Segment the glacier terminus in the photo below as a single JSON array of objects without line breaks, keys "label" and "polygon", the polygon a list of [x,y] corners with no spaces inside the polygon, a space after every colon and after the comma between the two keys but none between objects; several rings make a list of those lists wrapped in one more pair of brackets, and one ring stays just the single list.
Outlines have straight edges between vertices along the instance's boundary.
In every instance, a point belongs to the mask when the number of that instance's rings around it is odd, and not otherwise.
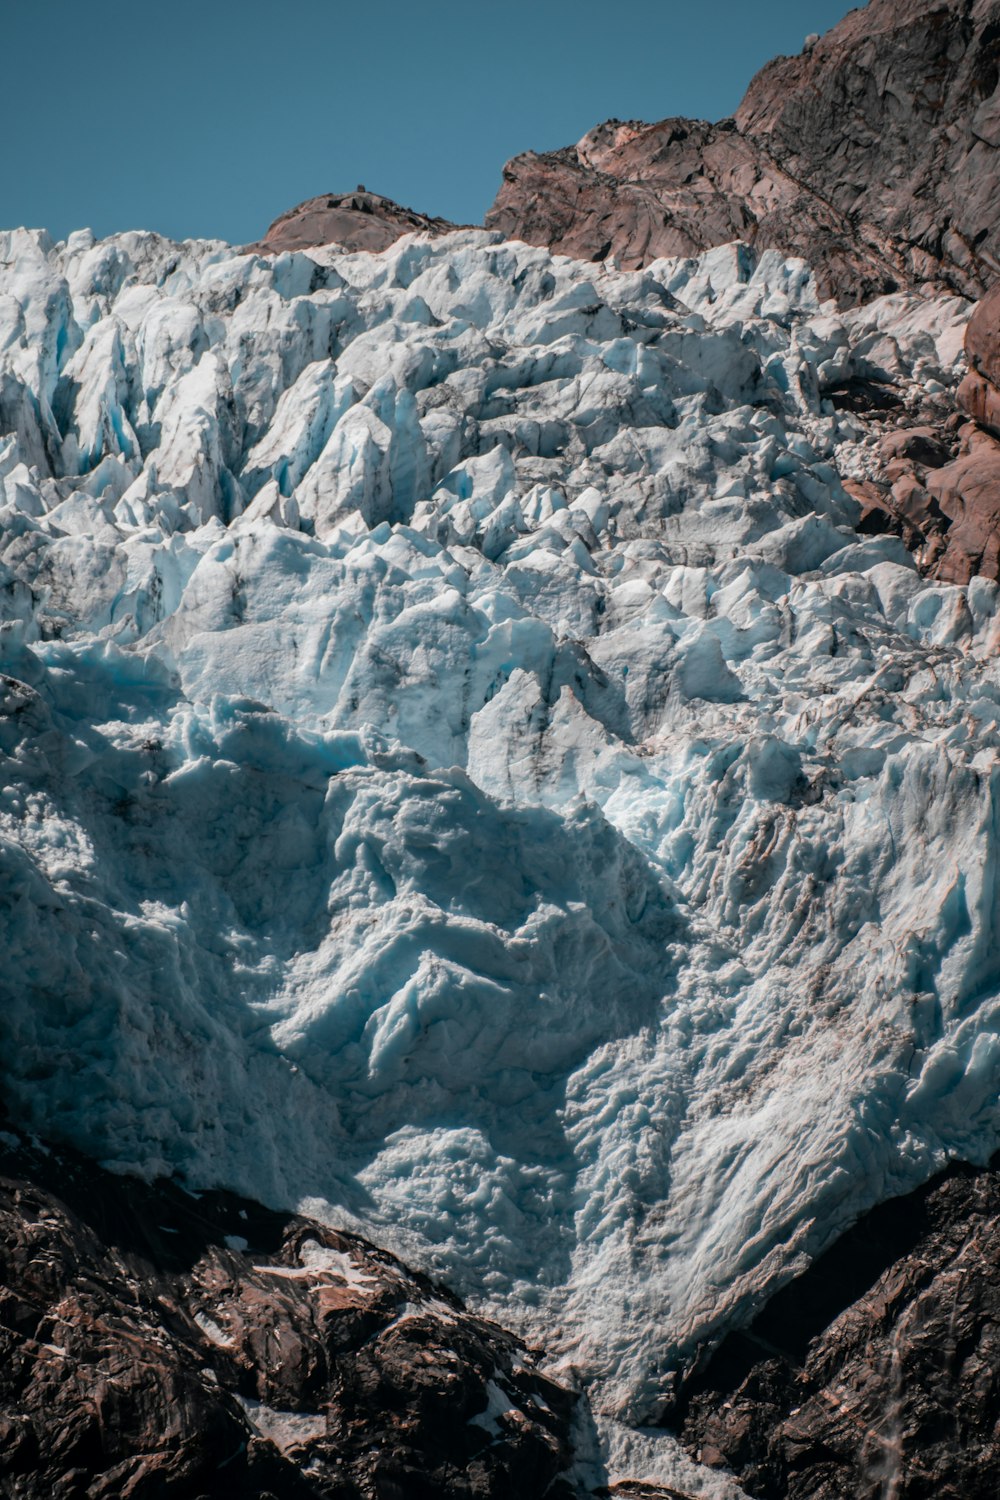
[{"label": "glacier terminus", "polygon": [[888,424],[839,398],[853,381],[893,392],[893,423],[942,414],[964,374],[969,300],[929,289],[900,291],[847,310],[821,298],[807,263],[735,244],[631,271],[569,259],[483,230],[407,235],[378,254],[321,249],[266,255],[148,235],[0,233],[0,847],[4,1093],[22,1121],[124,1173],[176,1175],[193,1191],[225,1187],[371,1237],[547,1351],[552,1372],[586,1391],[614,1460],[719,1496],[741,1493],[650,1435],[683,1372],[874,1204],[917,1187],[953,1158],[985,1163],[1000,1128],[1000,943],[996,940],[1000,702],[998,585],[928,579],[897,536],[865,532],[858,498]]}]

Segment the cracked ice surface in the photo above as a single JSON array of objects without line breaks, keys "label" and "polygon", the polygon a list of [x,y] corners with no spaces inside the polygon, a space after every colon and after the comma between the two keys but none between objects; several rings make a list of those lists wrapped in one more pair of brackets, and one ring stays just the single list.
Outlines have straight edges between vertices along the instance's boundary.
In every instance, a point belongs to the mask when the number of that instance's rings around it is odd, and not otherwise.
[{"label": "cracked ice surface", "polygon": [[595,1379],[605,1410],[648,1421],[678,1359],[741,1318],[869,1204],[920,1182],[953,1153],[983,1160],[997,1145],[1000,983],[997,941],[997,587],[925,585],[896,539],[861,537],[838,474],[857,471],[866,434],[824,401],[823,388],[852,374],[894,380],[908,401],[956,384],[967,303],[899,295],[847,315],[819,305],[806,267],[736,247],[626,275],[471,231],[371,254],[258,257],[136,234],[56,245],[25,231],[0,236],[0,545],[4,1088],[24,1116],[126,1170],[172,1171],[363,1226]]}]

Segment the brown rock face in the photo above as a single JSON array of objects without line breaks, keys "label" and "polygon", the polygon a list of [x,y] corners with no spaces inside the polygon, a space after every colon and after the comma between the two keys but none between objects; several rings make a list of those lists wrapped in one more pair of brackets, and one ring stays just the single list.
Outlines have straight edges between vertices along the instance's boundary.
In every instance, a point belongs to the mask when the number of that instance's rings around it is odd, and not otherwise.
[{"label": "brown rock face", "polygon": [[[1000,580],[1000,292],[998,288],[978,303],[965,334],[970,371],[956,393],[960,410],[945,414],[933,400],[927,403],[929,422],[918,426],[900,426],[884,431],[878,446],[879,461],[862,481],[848,479],[846,486],[863,507],[858,529],[867,532],[891,531],[899,535],[927,575],[948,583],[964,584],[977,574]],[[864,413],[869,425],[877,425],[879,413]]]},{"label": "brown rock face", "polygon": [[785,172],[773,158],[732,124],[673,119],[654,124],[606,122],[574,147],[548,154],[526,153],[507,164],[499,194],[486,218],[487,228],[582,259],[601,260],[613,254],[625,269],[638,269],[660,256],[691,255],[739,239],[761,248],[775,246],[810,260],[833,291],[848,288],[861,299],[895,287],[899,272],[890,248],[870,225],[860,234],[847,218]]},{"label": "brown rock face", "polygon": [[975,373],[970,371],[959,386],[957,393],[958,403],[978,425],[1000,436],[1000,390],[990,381]]},{"label": "brown rock face", "polygon": [[775,155],[792,175],[807,182],[854,222],[871,221],[888,238],[908,283],[932,279],[973,297],[1000,275],[1000,228],[995,211],[1000,181],[1000,9],[996,0],[875,0],[855,11],[803,55],[772,61],[754,78],[737,113],[738,128]]},{"label": "brown rock face", "polygon": [[350,251],[361,250],[379,253],[404,234],[419,231],[436,236],[458,227],[444,219],[434,218],[400,206],[392,200],[359,187],[352,193],[337,195],[322,195],[303,202],[276,219],[258,244],[247,248],[264,253],[292,251],[334,243]]},{"label": "brown rock face", "polygon": [[975,309],[966,331],[965,346],[969,364],[969,374],[959,390],[959,402],[976,422],[1000,437],[1000,287],[981,301]]},{"label": "brown rock face", "polygon": [[1000,1492],[1000,1283],[1000,1172],[995,1165],[986,1171],[958,1167],[911,1196],[885,1204],[866,1217],[796,1282],[777,1295],[746,1333],[730,1336],[682,1397],[677,1417],[684,1444],[705,1464],[727,1465],[756,1500],[878,1500],[890,1494],[898,1500],[990,1500]]},{"label": "brown rock face", "polygon": [[965,344],[971,370],[989,382],[995,387],[1000,387],[1000,287],[979,303],[972,316],[966,331]]},{"label": "brown rock face", "polygon": [[9,1500],[323,1500],[526,1500],[562,1494],[558,1477],[569,1461],[569,1421],[575,1397],[540,1375],[531,1357],[503,1330],[466,1312],[455,1298],[363,1240],[220,1193],[191,1196],[169,1182],[149,1185],[105,1173],[82,1157],[7,1144],[0,1151],[0,1493]]},{"label": "brown rock face", "polygon": [[969,425],[963,432],[959,455],[953,463],[926,475],[927,490],[948,521],[947,555],[935,575],[948,582],[964,583],[978,573],[994,579],[1000,578],[1000,443],[991,434]]},{"label": "brown rock face", "polygon": [[891,431],[881,444],[882,470],[866,481],[847,480],[844,485],[863,508],[857,529],[868,534],[887,532],[899,535],[925,575],[947,583],[965,584],[976,574],[1000,581],[1000,441],[970,421],[960,429],[957,450],[948,462],[942,440],[950,434],[922,428]]},{"label": "brown rock face", "polygon": [[929,280],[976,297],[1000,275],[1000,231],[994,207],[1000,192],[1000,0],[873,0],[796,58],[777,58],[754,78],[735,119],[718,125],[670,118],[654,125],[612,121],[589,134],[575,147],[541,155],[529,152],[506,165],[502,187],[485,223],[507,235],[592,260],[615,254],[626,267],[638,267],[661,255],[692,254],[735,238],[809,259],[825,292],[856,302],[884,290]]},{"label": "brown rock face", "polygon": [[[959,406],[973,419],[961,429],[959,449],[948,462],[926,450],[918,454],[912,444],[890,455],[883,441],[886,484],[874,486],[880,493],[859,497],[866,508],[865,522],[873,529],[879,529],[878,509],[889,526],[899,531],[907,545],[919,556],[926,572],[947,582],[964,583],[977,574],[1000,579],[1000,292],[998,288],[979,303],[966,330],[966,350],[971,370],[957,392]],[[904,474],[894,473],[894,459],[903,461]]]}]

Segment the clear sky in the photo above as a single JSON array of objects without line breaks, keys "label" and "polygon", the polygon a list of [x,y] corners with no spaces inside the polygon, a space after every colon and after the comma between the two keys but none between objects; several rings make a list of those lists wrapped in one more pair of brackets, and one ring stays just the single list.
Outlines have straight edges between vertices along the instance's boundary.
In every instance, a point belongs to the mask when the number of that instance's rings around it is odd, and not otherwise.
[{"label": "clear sky", "polygon": [[86,224],[100,234],[141,226],[179,237],[216,236],[240,243],[255,239],[278,213],[309,196],[364,185],[420,210],[477,223],[495,195],[504,161],[522,150],[565,146],[606,117],[656,119],[676,113],[717,119],[733,112],[753,72],[773,54],[798,52],[807,33],[829,29],[852,7],[840,0],[416,0],[0,0],[0,26],[5,66],[0,98],[0,227],[45,225],[58,237]]}]

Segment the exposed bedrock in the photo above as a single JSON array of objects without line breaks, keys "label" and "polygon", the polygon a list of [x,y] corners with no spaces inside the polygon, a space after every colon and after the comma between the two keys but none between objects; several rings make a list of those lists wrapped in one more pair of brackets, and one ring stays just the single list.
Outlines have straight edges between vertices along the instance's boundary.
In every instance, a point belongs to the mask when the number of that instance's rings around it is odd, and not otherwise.
[{"label": "exposed bedrock", "polygon": [[609,121],[593,130],[574,147],[551,153],[526,153],[505,165],[501,189],[485,220],[488,227],[579,259],[600,261],[612,256],[626,269],[639,269],[662,257],[696,255],[711,247],[740,239],[760,248],[780,247],[784,253],[802,256],[818,268],[822,292],[849,293],[854,301],[895,289],[901,275],[891,246],[872,224],[862,231],[809,187],[791,177],[770,154],[728,120],[717,125],[679,118],[653,123]]},{"label": "exposed bedrock", "polygon": [[502,1500],[567,1494],[557,1476],[568,1464],[573,1395],[540,1374],[530,1353],[499,1327],[467,1313],[455,1297],[364,1241],[297,1216],[277,1214],[228,1193],[189,1194],[171,1182],[143,1183],[106,1172],[82,1156],[33,1146],[5,1132],[0,1156],[0,1492],[10,1500],[148,1500],[242,1500]]},{"label": "exposed bedrock", "polygon": [[774,1298],[745,1333],[730,1335],[682,1397],[677,1414],[684,1441],[703,1464],[729,1467],[756,1500],[872,1500],[889,1495],[901,1500],[938,1496],[945,1500],[991,1500],[1000,1490],[1000,1447],[997,1419],[1000,1402],[1000,1290],[995,1271],[1000,1248],[1000,1171],[995,1160],[988,1170],[954,1168],[920,1191],[881,1206],[865,1217],[803,1275]]},{"label": "exposed bedrock", "polygon": [[959,404],[981,426],[1000,438],[1000,288],[992,292],[978,304],[967,327],[965,343],[969,372],[958,391]]},{"label": "exposed bedrock", "polygon": [[671,118],[655,123],[609,121],[563,151],[523,154],[506,165],[502,187],[486,220],[487,227],[588,260],[615,254],[626,267],[640,267],[663,255],[692,254],[733,239],[805,257],[817,268],[822,290],[847,302],[926,281],[975,297],[1000,274],[1000,238],[995,211],[1000,175],[1000,9],[995,0],[873,0],[795,57],[774,59],[754,78],[735,118],[719,124]]},{"label": "exposed bedrock", "polygon": [[862,530],[896,532],[917,557],[924,572],[947,583],[964,583],[977,574],[1000,577],[1000,294],[996,290],[979,302],[966,329],[965,348],[969,371],[956,392],[957,409],[950,414],[927,407],[924,425],[889,428],[878,442],[878,461],[864,482],[847,484],[863,509]]},{"label": "exposed bedrock", "polygon": [[966,331],[965,348],[970,371],[956,393],[959,407],[972,419],[960,432],[961,445],[954,461],[928,480],[928,489],[952,524],[948,539],[953,562],[948,572],[940,574],[952,581],[964,581],[977,572],[1000,577],[1000,288],[983,299],[975,310]]}]

